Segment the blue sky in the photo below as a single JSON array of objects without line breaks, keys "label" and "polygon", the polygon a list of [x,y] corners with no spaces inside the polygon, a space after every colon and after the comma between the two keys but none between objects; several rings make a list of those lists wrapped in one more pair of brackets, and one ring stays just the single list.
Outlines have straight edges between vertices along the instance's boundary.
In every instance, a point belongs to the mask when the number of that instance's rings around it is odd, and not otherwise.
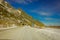
[{"label": "blue sky", "polygon": [[60,26],[60,0],[5,0],[13,6],[13,7],[17,9],[20,8],[26,12],[28,14],[34,18],[34,19],[42,22],[46,25],[51,25]]}]

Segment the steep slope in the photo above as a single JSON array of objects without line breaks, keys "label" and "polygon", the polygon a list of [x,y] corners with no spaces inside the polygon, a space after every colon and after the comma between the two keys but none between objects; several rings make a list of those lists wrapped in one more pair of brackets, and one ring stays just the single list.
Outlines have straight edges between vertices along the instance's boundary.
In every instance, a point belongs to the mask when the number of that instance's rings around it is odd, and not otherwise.
[{"label": "steep slope", "polygon": [[0,0],[0,27],[9,27],[13,25],[19,26],[28,25],[32,26],[33,24],[34,28],[36,24],[36,28],[38,25],[40,27],[44,26],[44,24],[40,22],[35,20],[30,16],[20,9],[16,9],[14,8],[9,4],[5,1],[4,0],[1,2]]}]

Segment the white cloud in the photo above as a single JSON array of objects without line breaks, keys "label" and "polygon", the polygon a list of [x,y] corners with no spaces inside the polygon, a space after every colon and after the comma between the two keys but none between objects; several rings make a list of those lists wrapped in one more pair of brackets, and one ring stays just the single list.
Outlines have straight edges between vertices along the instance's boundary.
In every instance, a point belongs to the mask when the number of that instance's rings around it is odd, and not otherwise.
[{"label": "white cloud", "polygon": [[46,20],[53,20],[55,18],[43,18]]},{"label": "white cloud", "polygon": [[33,12],[43,16],[52,16],[54,14],[46,12],[37,10],[33,10],[30,12]]},{"label": "white cloud", "polygon": [[36,0],[11,0],[17,3],[23,4],[27,4],[31,3],[35,1],[38,1]]},{"label": "white cloud", "polygon": [[45,12],[41,12],[38,14],[45,16],[51,16],[52,14]]},{"label": "white cloud", "polygon": [[43,19],[50,21],[60,22],[60,19],[58,18],[52,18],[46,17]]},{"label": "white cloud", "polygon": [[46,21],[42,22],[46,25],[58,26],[60,26],[60,19],[56,18],[47,18],[47,17],[43,19]]},{"label": "white cloud", "polygon": [[11,0],[17,3],[20,3],[27,4],[25,0]]}]

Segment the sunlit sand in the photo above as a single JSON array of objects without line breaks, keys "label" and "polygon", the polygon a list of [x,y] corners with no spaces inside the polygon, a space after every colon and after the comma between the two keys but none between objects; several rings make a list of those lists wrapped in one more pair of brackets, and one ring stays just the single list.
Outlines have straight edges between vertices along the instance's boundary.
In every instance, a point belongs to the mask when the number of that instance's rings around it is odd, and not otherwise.
[{"label": "sunlit sand", "polygon": [[33,28],[29,26],[25,26],[23,27],[19,27],[12,29],[5,30],[0,32],[0,39],[4,39],[13,40],[60,40],[60,29],[53,29],[49,28],[43,29]]}]

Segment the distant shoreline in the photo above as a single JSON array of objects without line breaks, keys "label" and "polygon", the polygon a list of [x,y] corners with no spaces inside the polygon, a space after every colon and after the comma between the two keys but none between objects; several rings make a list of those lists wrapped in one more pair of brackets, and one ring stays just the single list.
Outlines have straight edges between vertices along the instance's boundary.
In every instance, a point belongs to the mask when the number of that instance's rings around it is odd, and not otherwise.
[{"label": "distant shoreline", "polygon": [[51,28],[56,28],[60,29],[60,26],[46,26],[44,27]]}]

